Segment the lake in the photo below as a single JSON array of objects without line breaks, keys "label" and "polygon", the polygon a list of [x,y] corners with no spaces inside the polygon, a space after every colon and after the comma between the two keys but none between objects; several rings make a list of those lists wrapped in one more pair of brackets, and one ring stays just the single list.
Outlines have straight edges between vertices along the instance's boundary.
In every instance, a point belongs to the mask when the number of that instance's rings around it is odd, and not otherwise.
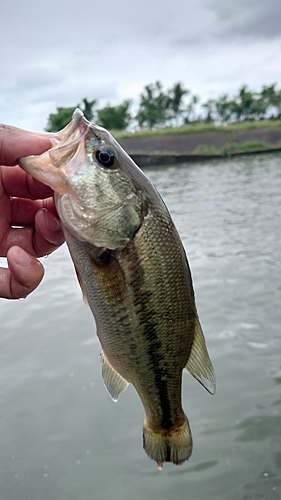
[{"label": "lake", "polygon": [[161,472],[142,450],[143,409],[134,388],[130,386],[117,403],[113,403],[103,386],[99,356],[100,348],[92,315],[83,302],[66,245],[42,261],[46,268],[45,280],[32,295],[23,301],[0,300],[1,325],[0,348],[0,499],[5,500],[178,500],[239,500],[262,499],[273,500],[281,498],[281,328],[280,232],[281,154],[272,154],[231,159],[187,165],[151,168],[145,172],[157,187],[169,208],[183,241],[192,271],[198,311],[217,379],[217,394],[211,397],[186,371],[183,376],[183,407],[189,419],[194,441],[194,449],[190,460],[180,467],[167,463]]}]

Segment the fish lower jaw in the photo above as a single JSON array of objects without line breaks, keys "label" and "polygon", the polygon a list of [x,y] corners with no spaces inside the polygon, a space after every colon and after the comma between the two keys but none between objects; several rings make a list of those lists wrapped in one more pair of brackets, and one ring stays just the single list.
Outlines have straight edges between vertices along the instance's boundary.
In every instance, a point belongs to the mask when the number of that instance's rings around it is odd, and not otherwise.
[{"label": "fish lower jaw", "polygon": [[185,416],[185,419],[181,425],[174,426],[170,429],[152,428],[145,422],[143,430],[143,446],[145,451],[150,458],[156,461],[159,469],[162,469],[163,462],[171,462],[177,465],[182,465],[190,456],[192,452],[192,436],[187,418]]}]

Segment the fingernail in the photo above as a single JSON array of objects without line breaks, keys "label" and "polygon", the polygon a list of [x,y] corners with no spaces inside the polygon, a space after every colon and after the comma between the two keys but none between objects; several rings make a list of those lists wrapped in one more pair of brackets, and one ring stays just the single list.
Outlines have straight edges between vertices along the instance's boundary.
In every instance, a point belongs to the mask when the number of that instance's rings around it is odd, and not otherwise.
[{"label": "fingernail", "polygon": [[32,259],[31,258],[27,252],[26,252],[22,249],[18,247],[16,250],[14,257],[14,262],[15,260],[16,264],[22,267],[27,267],[30,263]]},{"label": "fingernail", "polygon": [[44,214],[46,226],[47,229],[52,232],[58,232],[61,228],[61,223],[59,219],[52,214],[46,210]]}]

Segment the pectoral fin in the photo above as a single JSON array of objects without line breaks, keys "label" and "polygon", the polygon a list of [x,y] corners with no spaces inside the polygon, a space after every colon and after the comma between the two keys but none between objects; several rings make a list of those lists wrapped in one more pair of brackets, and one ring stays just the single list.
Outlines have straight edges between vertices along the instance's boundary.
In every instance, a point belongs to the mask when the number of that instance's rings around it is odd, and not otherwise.
[{"label": "pectoral fin", "polygon": [[120,396],[125,390],[130,383],[125,379],[115,370],[106,357],[103,351],[101,351],[102,374],[105,386],[108,392],[112,399],[116,402]]},{"label": "pectoral fin", "polygon": [[82,292],[84,302],[87,306],[89,305],[88,302],[84,288],[82,280],[80,275],[76,267],[77,266],[73,266],[75,267],[75,270],[78,281],[79,284]]},{"label": "pectoral fin", "polygon": [[185,367],[195,379],[196,379],[204,386],[206,390],[212,394],[214,394],[216,388],[215,375],[212,363],[209,357],[204,337],[199,320],[197,318],[195,330],[194,339],[191,351],[188,361]]}]

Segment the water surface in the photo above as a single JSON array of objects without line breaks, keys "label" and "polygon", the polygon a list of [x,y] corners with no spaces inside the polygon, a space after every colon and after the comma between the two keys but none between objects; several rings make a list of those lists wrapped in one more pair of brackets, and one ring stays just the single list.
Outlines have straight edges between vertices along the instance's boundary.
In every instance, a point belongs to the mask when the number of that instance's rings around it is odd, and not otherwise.
[{"label": "water surface", "polygon": [[211,397],[186,371],[183,383],[183,406],[189,418],[194,440],[194,450],[191,459],[180,468],[166,463],[161,473],[142,450],[143,408],[133,388],[129,387],[116,404],[111,401],[103,386],[99,356],[100,349],[91,312],[83,303],[70,258],[65,246],[42,262],[46,268],[46,276],[41,286],[27,300],[12,302],[0,300],[1,325],[0,346],[0,500],[130,500],[177,500],[185,498],[193,500],[281,499],[281,396],[280,229],[281,155],[266,155],[204,163],[150,169],[146,172],[158,188],[169,208],[185,245],[192,271],[199,314],[217,377],[217,394]]}]

